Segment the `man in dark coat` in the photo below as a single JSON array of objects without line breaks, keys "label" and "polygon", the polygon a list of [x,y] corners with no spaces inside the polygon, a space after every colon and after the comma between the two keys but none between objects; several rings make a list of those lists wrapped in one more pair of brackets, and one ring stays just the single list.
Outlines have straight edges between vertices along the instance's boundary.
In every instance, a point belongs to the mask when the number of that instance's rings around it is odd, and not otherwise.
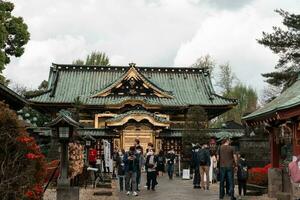
[{"label": "man in dark coat", "polygon": [[138,195],[136,189],[137,189],[137,185],[136,181],[137,171],[139,167],[139,162],[136,155],[135,148],[133,145],[125,155],[123,159],[124,163],[125,179],[125,185],[127,193],[127,195],[130,195],[131,191],[133,196],[137,196]]},{"label": "man in dark coat", "polygon": [[192,163],[192,167],[194,170],[194,175],[193,184],[195,189],[197,188],[201,188],[200,185],[200,180],[201,180],[199,168],[200,166],[200,153],[199,155],[200,146],[199,144],[195,144],[197,145],[193,147],[192,152],[192,160],[191,165]]}]

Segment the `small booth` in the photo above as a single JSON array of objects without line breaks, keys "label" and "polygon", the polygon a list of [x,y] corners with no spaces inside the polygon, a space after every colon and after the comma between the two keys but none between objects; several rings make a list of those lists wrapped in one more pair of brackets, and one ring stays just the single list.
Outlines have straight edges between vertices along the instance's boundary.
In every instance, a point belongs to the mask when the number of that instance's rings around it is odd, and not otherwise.
[{"label": "small booth", "polygon": [[271,168],[268,173],[268,191],[269,197],[277,197],[284,193],[288,194],[292,192],[292,187],[289,175],[288,174],[288,164],[296,159],[296,157],[300,155],[300,75],[297,81],[283,92],[276,98],[263,107],[244,117],[243,119],[248,125],[253,127],[261,125],[265,126],[265,131],[269,136],[269,141],[271,152],[270,151]]}]

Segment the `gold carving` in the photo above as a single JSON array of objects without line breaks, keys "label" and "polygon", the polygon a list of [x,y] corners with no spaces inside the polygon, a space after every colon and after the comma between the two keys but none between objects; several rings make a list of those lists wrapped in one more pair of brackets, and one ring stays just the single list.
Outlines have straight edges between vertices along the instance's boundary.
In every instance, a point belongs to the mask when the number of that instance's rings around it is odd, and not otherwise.
[{"label": "gold carving", "polygon": [[145,119],[149,121],[149,122],[155,126],[165,127],[169,127],[170,126],[170,122],[162,122],[158,121],[153,117],[147,114],[143,113],[134,113],[132,114],[127,116],[123,118],[118,121],[111,121],[107,122],[107,126],[121,126],[128,122],[130,119],[134,119],[135,121],[139,122]]},{"label": "gold carving", "polygon": [[136,81],[140,80],[143,81],[143,85],[144,87],[149,89],[149,88],[153,90],[155,95],[159,97],[169,98],[173,98],[174,97],[158,88],[154,85],[149,82],[140,72],[138,72],[134,66],[131,66],[127,72],[116,82],[109,87],[103,90],[97,94],[90,97],[103,97],[107,96],[112,93],[111,92],[113,88],[117,88],[121,86],[123,80],[129,80],[132,87],[135,85]]}]

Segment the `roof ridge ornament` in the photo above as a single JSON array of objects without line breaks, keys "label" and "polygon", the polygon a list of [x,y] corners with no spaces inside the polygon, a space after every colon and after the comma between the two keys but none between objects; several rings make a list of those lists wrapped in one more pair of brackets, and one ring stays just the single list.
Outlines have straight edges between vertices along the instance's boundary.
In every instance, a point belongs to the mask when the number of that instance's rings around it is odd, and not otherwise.
[{"label": "roof ridge ornament", "polygon": [[129,62],[129,67],[136,67],[136,63],[132,63],[134,62],[130,63]]}]

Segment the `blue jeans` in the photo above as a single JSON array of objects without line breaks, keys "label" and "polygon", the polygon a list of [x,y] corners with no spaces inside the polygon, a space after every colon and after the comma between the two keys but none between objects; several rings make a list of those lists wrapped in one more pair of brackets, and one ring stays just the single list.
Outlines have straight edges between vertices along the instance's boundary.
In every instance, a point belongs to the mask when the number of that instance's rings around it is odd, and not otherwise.
[{"label": "blue jeans", "polygon": [[201,177],[200,174],[199,167],[196,167],[194,170],[194,174],[193,185],[196,186],[200,186]]},{"label": "blue jeans", "polygon": [[167,170],[169,178],[172,179],[173,177],[174,168],[174,164],[168,164],[167,166]]},{"label": "blue jeans", "polygon": [[141,179],[141,171],[139,168],[137,171],[136,179],[137,189],[138,192],[139,188],[139,187]]},{"label": "blue jeans", "polygon": [[223,199],[225,194],[225,190],[224,185],[225,179],[226,181],[226,186],[228,183],[229,190],[229,194],[231,197],[231,199],[234,199],[234,172],[233,167],[220,167],[220,191],[219,195],[220,199]]}]

